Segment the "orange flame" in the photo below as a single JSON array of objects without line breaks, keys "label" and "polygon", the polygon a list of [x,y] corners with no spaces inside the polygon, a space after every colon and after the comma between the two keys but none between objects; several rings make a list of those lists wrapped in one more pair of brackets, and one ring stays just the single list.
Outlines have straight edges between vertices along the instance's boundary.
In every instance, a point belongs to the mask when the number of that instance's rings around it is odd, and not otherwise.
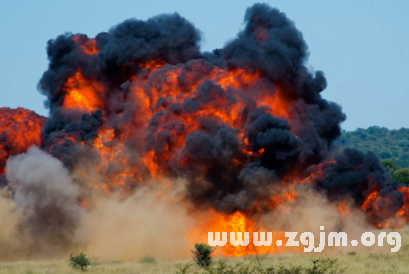
[{"label": "orange flame", "polygon": [[45,121],[44,117],[38,115],[32,111],[21,108],[14,109],[4,108],[0,108],[0,130],[2,141],[0,144],[0,174],[4,173],[5,164],[9,156],[24,152],[29,146],[34,145],[40,146],[42,141],[41,136],[42,129]]},{"label": "orange flame", "polygon": [[99,109],[103,109],[104,106],[102,98],[103,96],[103,89],[97,82],[90,79],[84,78],[79,70],[74,76],[69,78],[65,85],[66,94],[64,99],[63,106],[65,109],[70,108],[79,110],[83,112],[89,112],[94,111]]},{"label": "orange flame", "polygon": [[[185,168],[191,167],[186,158],[178,157],[185,144],[185,137],[195,131],[201,129],[201,119],[205,117],[214,119],[217,123],[229,125],[237,138],[239,155],[230,158],[231,167],[241,167],[264,153],[264,148],[253,149],[247,137],[248,124],[243,117],[246,112],[250,101],[253,109],[262,107],[268,113],[286,120],[291,124],[294,112],[283,87],[272,83],[257,71],[250,72],[243,69],[225,70],[215,67],[210,70],[199,60],[191,61],[189,70],[179,65],[166,64],[161,58],[137,64],[136,68],[144,71],[143,75],[130,75],[123,86],[126,104],[132,104],[135,113],[115,112],[117,118],[126,117],[131,126],[119,128],[113,123],[104,123],[91,146],[101,156],[101,160],[91,172],[83,171],[91,178],[96,171],[105,181],[98,184],[90,183],[90,187],[100,189],[111,193],[116,186],[126,190],[132,190],[131,183],[144,184],[147,178],[164,179],[171,168],[168,163],[176,157],[178,165]],[[97,79],[91,79],[78,70],[75,75],[68,78],[63,87],[64,95],[62,105],[64,109],[87,113],[101,109],[107,112],[116,110],[107,110],[104,102],[111,100],[108,88],[99,83]],[[303,180],[295,169],[287,174],[282,183],[286,188],[267,199],[257,197],[251,212],[256,213],[277,208],[287,202],[295,201],[298,195],[294,188],[295,182],[308,183],[324,177],[324,166],[333,164],[336,160],[330,160],[318,165],[316,170]],[[237,211],[229,216],[212,212],[212,221],[205,226],[210,231],[245,232],[253,232],[266,230],[253,220],[248,219],[246,213]],[[167,111],[168,106],[176,103],[183,104],[187,102],[197,103],[201,86],[208,80],[215,86],[206,92],[211,92],[211,100],[200,100],[200,106],[190,113],[179,113],[177,109],[171,112]],[[228,245],[222,248],[225,256],[238,256],[268,252],[277,253],[280,249],[274,246],[256,248],[252,244],[245,247],[236,247]],[[94,58],[93,54],[97,53],[95,40],[73,35],[73,41],[82,47],[88,58]],[[383,213],[377,206],[379,198],[376,192],[372,192],[364,200],[361,207],[364,212]],[[140,153],[133,156],[124,145],[126,140],[133,140]],[[340,215],[348,214],[350,210],[346,201],[337,204]],[[276,231],[273,235],[275,240],[280,239],[285,240],[283,232]],[[373,220],[377,227],[385,227],[386,221]],[[405,208],[396,213],[403,218],[409,215]],[[409,191],[402,189],[405,199],[405,203],[409,203]],[[195,163],[196,167],[206,172],[207,166]],[[264,40],[265,34],[261,29],[259,40]],[[297,131],[296,125],[291,125],[293,133]],[[166,132],[166,136],[162,136],[157,132]],[[123,69],[127,69],[132,64],[126,64]],[[197,70],[203,76],[197,77]],[[202,235],[207,239],[207,232]],[[221,87],[225,92],[219,92]],[[235,95],[230,99],[229,94]],[[149,136],[149,144],[146,136]]]},{"label": "orange flame", "polygon": [[[285,247],[287,239],[284,231],[268,231],[272,233],[272,242],[270,246],[255,246],[253,243],[253,232],[268,232],[267,230],[256,223],[256,222],[249,219],[242,213],[238,211],[230,215],[218,214],[212,210],[209,212],[211,216],[206,222],[196,226],[188,236],[192,244],[199,241],[207,243],[208,236],[208,232],[228,232],[228,240],[225,246],[216,248],[216,254],[233,257],[268,253],[273,254],[291,251],[294,252],[302,252],[302,248],[298,247]],[[246,246],[234,246],[230,244],[230,232],[249,232],[249,244]],[[277,239],[282,241],[282,246],[276,246]]]},{"label": "orange flame", "polygon": [[[98,53],[98,51],[96,47],[96,43],[95,39],[87,39],[89,38],[84,39],[80,39],[81,35],[77,34],[78,35],[74,35],[71,37],[73,41],[81,47],[87,54],[91,55],[95,53]],[[83,35],[82,37],[84,37]]]}]

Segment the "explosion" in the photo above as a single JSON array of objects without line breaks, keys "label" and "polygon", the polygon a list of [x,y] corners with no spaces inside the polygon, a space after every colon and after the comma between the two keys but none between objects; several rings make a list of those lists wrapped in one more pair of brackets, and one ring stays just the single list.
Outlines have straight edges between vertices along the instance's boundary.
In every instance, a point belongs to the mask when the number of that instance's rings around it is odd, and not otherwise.
[{"label": "explosion", "polygon": [[[208,231],[236,231],[263,232],[274,228],[273,241],[284,238],[283,230],[292,226],[279,217],[275,226],[261,220],[276,212],[289,216],[301,206],[307,195],[323,197],[339,216],[335,226],[341,229],[347,215],[358,211],[374,228],[399,227],[406,225],[409,215],[409,190],[397,181],[389,183],[387,174],[374,154],[347,149],[339,155],[334,154],[334,143],[341,133],[340,124],[347,118],[338,104],[322,99],[321,92],[328,86],[323,72],[307,70],[308,49],[301,33],[285,14],[265,4],[256,4],[246,10],[243,30],[222,48],[209,52],[200,52],[201,33],[188,21],[176,13],[156,16],[146,21],[129,19],[92,38],[82,34],[64,34],[47,42],[49,66],[38,83],[38,90],[47,97],[45,104],[50,110],[48,119],[27,110],[0,108],[0,178],[8,199],[22,213],[16,223],[26,227],[23,233],[33,240],[25,244],[33,248],[47,241],[43,256],[78,246],[86,246],[88,241],[76,236],[81,231],[89,231],[82,220],[84,215],[94,216],[109,211],[106,201],[113,197],[126,204],[135,197],[139,197],[138,203],[149,197],[169,205],[176,204],[184,210],[192,223],[184,237],[193,242],[197,240],[206,241]],[[246,247],[226,245],[220,252],[227,257],[279,252],[276,247]],[[135,211],[125,218],[145,220]],[[146,189],[154,189],[145,195]],[[33,256],[28,250],[25,256]],[[148,209],[154,206],[147,202]]]},{"label": "explosion", "polygon": [[5,108],[0,108],[0,182],[0,186],[5,186],[7,182],[4,177],[6,162],[10,155],[16,155],[25,151],[29,146],[34,145],[40,146],[41,142],[41,132],[46,118],[39,115],[31,111],[20,108],[15,109]]}]

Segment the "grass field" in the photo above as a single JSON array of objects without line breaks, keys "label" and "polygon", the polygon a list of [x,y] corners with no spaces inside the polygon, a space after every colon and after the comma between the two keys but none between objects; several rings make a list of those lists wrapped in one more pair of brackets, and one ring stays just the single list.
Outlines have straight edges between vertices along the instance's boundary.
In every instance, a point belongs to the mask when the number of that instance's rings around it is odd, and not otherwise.
[{"label": "grass field", "polygon": [[[281,254],[271,255],[257,255],[242,257],[214,258],[210,271],[196,265],[192,259],[168,261],[155,259],[149,256],[135,260],[102,260],[92,259],[91,253],[91,260],[99,263],[93,266],[89,266],[85,272],[69,268],[68,257],[64,260],[46,261],[26,261],[0,262],[0,274],[54,274],[85,273],[126,273],[130,274],[143,273],[163,274],[167,273],[180,274],[198,273],[221,274],[245,274],[249,273],[264,274],[336,274],[340,273],[355,274],[409,274],[409,226],[399,230],[402,240],[402,246],[397,253],[390,253],[390,246],[386,245],[380,249],[364,247],[356,250],[356,253],[349,253],[338,251],[338,255],[317,255],[317,253]],[[336,260],[334,267],[325,271],[313,271],[313,260],[324,260]],[[226,264],[224,271],[220,267],[222,263]],[[303,270],[299,272],[294,271],[300,266]],[[268,267],[274,267],[275,271],[268,271]],[[189,265],[187,270],[182,272]],[[344,272],[339,271],[344,268]]]},{"label": "grass field", "polygon": [[[409,248],[403,247],[398,253],[392,254],[361,254],[352,255],[342,254],[330,257],[337,259],[337,265],[334,269],[338,269],[346,268],[344,273],[361,273],[365,274],[380,273],[390,274],[397,273],[409,273]],[[311,268],[313,259],[322,258],[315,255],[297,254],[282,254],[278,255],[265,255],[234,258],[218,258],[214,259],[213,267],[214,273],[258,273],[256,272],[244,272],[243,267],[251,267],[261,266],[264,268],[271,266],[279,267],[281,265],[288,269],[299,266]],[[183,273],[182,269],[192,261],[187,260],[182,260],[178,261],[158,261],[151,263],[144,263],[137,261],[100,261],[101,264],[93,267],[88,267],[86,273]],[[0,265],[0,273],[21,274],[48,273],[81,273],[80,271],[69,268],[67,261],[33,261],[2,263]],[[235,272],[217,270],[220,261],[225,261],[228,266],[234,266]],[[213,273],[205,271],[196,265],[192,264],[185,273]],[[299,273],[297,272],[262,272],[265,273]],[[342,273],[328,271],[323,273]],[[310,272],[313,273],[320,273],[322,272]],[[241,266],[242,272],[239,271]]]}]

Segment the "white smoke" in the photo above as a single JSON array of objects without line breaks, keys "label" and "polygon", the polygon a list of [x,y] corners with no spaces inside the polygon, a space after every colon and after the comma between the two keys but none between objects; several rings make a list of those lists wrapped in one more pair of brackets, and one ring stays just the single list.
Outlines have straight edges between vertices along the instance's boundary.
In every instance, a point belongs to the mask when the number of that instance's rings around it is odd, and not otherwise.
[{"label": "white smoke", "polygon": [[6,165],[6,177],[9,183],[9,191],[13,193],[14,207],[12,211],[19,212],[19,222],[14,223],[15,227],[15,231],[23,230],[29,240],[23,244],[25,250],[35,249],[38,254],[47,255],[57,255],[62,252],[69,242],[79,218],[82,213],[82,209],[78,203],[79,187],[72,182],[68,171],[59,160],[46,153],[35,146],[31,146],[27,152],[19,155],[10,157]]}]

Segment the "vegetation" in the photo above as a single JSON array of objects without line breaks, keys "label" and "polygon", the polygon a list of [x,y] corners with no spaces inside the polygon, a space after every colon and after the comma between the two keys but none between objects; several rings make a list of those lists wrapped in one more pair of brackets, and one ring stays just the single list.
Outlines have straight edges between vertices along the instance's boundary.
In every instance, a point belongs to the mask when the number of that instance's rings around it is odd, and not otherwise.
[{"label": "vegetation", "polygon": [[70,254],[69,262],[69,266],[74,269],[79,269],[82,271],[86,270],[86,267],[91,264],[91,262],[84,253],[81,252],[80,254],[73,256],[73,254]]},{"label": "vegetation", "polygon": [[205,267],[210,265],[211,263],[211,254],[213,251],[212,247],[206,244],[202,243],[196,243],[195,246],[195,250],[191,251],[194,255],[194,261],[200,266]]},{"label": "vegetation", "polygon": [[375,126],[364,129],[358,129],[350,132],[344,131],[337,142],[341,149],[348,147],[355,148],[364,152],[371,151],[375,153],[381,160],[392,160],[397,166],[397,168],[409,168],[409,129],[405,128],[402,128],[398,130],[389,130],[386,128],[382,128]]},{"label": "vegetation", "polygon": [[[339,266],[336,259],[326,258],[320,258],[312,261],[312,265],[306,267],[298,266],[286,266],[282,265],[276,266],[264,266],[258,261],[255,265],[250,263],[246,264],[238,263],[234,265],[230,265],[224,260],[220,260],[217,265],[213,266],[204,267],[201,273],[216,274],[252,274],[250,273],[259,274],[339,274],[344,273],[345,269]],[[177,274],[184,274],[191,273],[187,270],[192,266],[189,262],[174,273]]]},{"label": "vegetation", "polygon": [[381,163],[387,172],[389,172],[390,176],[390,180],[393,181],[395,180],[407,185],[408,187],[409,185],[409,170],[408,168],[404,168],[398,169],[396,164],[391,160],[385,160],[381,161]]},{"label": "vegetation", "polygon": [[399,169],[395,171],[394,171],[392,175],[394,180],[396,180],[409,186],[409,168],[401,168],[403,169]]},{"label": "vegetation", "polygon": [[381,163],[387,172],[389,172],[392,176],[393,172],[395,172],[398,168],[397,166],[392,160],[388,159],[386,160],[382,160]]},{"label": "vegetation", "polygon": [[374,126],[367,129],[359,129],[349,132],[343,131],[342,136],[336,141],[340,151],[347,147],[355,148],[364,152],[371,151],[375,153],[381,160],[381,162],[385,169],[389,172],[391,180],[396,180],[409,186],[409,129],[403,128],[396,130],[390,130]]},{"label": "vegetation", "polygon": [[[122,261],[116,260],[102,261],[97,270],[87,266],[86,273],[137,273],[142,274],[146,273],[153,274],[173,273],[188,274],[208,274],[212,273],[223,274],[245,273],[266,274],[281,274],[285,273],[300,274],[315,273],[313,272],[306,272],[306,269],[320,273],[320,266],[317,262],[315,270],[313,261],[318,259],[327,260],[322,255],[301,253],[299,254],[283,254],[250,256],[234,258],[212,258],[213,262],[207,269],[191,263],[191,259],[170,261],[157,259],[157,263],[153,264],[142,263],[138,260],[130,261]],[[385,253],[371,253],[367,251],[357,250],[354,256],[339,253],[330,257],[332,260],[337,259],[336,264],[324,274],[339,274],[345,269],[344,274],[374,274],[409,273],[409,265],[406,260],[409,255],[409,247],[402,246],[400,251],[392,254],[388,249]],[[69,267],[65,260],[58,261],[52,260],[47,261],[41,260],[35,261],[26,261],[0,262],[0,274],[34,274],[43,273],[54,274],[58,273],[71,274],[75,274],[79,271]],[[403,244],[409,242],[409,228],[405,228],[399,231],[405,238],[401,240]],[[180,271],[187,265],[187,269]]]},{"label": "vegetation", "polygon": [[157,261],[154,257],[150,256],[147,254],[142,258],[141,258],[139,262],[141,263],[148,264],[152,264],[157,263]]}]

